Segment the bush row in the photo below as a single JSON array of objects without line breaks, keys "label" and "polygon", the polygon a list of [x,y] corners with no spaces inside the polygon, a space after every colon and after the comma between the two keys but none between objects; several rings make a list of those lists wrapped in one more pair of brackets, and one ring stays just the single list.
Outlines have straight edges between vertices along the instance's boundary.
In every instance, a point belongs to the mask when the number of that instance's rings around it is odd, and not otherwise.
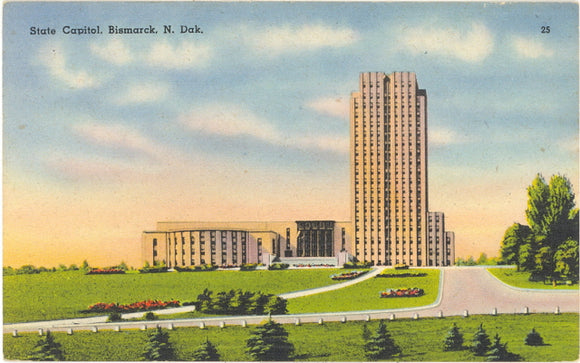
[{"label": "bush row", "polygon": [[204,313],[213,314],[255,315],[270,314],[276,314],[278,315],[287,313],[287,301],[275,295],[238,290],[223,291],[213,295],[212,291],[205,289],[204,292],[198,295],[195,305],[197,310]]},{"label": "bush row", "polygon": [[373,262],[371,261],[366,261],[362,262],[346,262],[343,266],[343,268],[369,268],[373,266]]}]

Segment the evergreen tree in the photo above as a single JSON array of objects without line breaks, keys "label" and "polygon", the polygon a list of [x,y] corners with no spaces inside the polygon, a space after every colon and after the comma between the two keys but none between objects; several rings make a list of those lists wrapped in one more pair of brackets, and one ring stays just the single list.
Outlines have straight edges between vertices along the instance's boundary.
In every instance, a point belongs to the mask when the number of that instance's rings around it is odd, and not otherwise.
[{"label": "evergreen tree", "polygon": [[503,344],[502,345],[501,340],[498,334],[496,334],[493,342],[491,346],[488,354],[487,361],[503,361],[510,362],[522,360],[520,356],[510,352],[507,349],[507,343]]},{"label": "evergreen tree", "polygon": [[463,349],[463,334],[459,330],[455,322],[452,327],[448,332],[444,340],[444,351],[450,351],[459,350]]},{"label": "evergreen tree", "polygon": [[362,336],[364,342],[365,340],[365,343],[370,339],[371,335],[371,333],[366,323],[363,325],[362,332]]},{"label": "evergreen tree", "polygon": [[149,341],[145,348],[144,354],[143,356],[146,361],[168,361],[175,360],[175,354],[170,342],[169,341],[169,334],[165,332],[158,326],[149,336]]},{"label": "evergreen tree", "polygon": [[396,345],[394,341],[388,332],[384,321],[380,321],[378,328],[375,334],[371,336],[365,345],[365,354],[367,359],[372,360],[376,360],[389,358],[397,354],[401,353],[400,347]]},{"label": "evergreen tree", "polygon": [[220,361],[220,356],[216,348],[208,339],[197,348],[193,354],[193,361]]},{"label": "evergreen tree", "polygon": [[491,346],[491,342],[489,336],[483,328],[481,323],[473,338],[472,343],[471,349],[474,354],[478,356],[485,356]]},{"label": "evergreen tree", "polygon": [[32,351],[27,358],[27,360],[38,361],[60,361],[64,360],[64,356],[60,343],[55,342],[52,334],[48,330],[46,335],[38,341]]},{"label": "evergreen tree", "polygon": [[247,341],[247,347],[246,351],[254,360],[261,361],[286,361],[290,359],[290,357],[294,350],[293,344],[288,341],[288,334],[281,324],[275,322],[270,319],[265,323],[259,326],[252,332],[250,337]]},{"label": "evergreen tree", "polygon": [[271,295],[269,298],[264,310],[265,313],[273,314],[278,315],[286,314],[287,310],[287,301],[284,299],[280,297],[275,295]]},{"label": "evergreen tree", "polygon": [[544,344],[543,339],[539,333],[535,331],[534,327],[531,332],[527,334],[526,338],[524,340],[525,344],[531,346],[540,346]]}]

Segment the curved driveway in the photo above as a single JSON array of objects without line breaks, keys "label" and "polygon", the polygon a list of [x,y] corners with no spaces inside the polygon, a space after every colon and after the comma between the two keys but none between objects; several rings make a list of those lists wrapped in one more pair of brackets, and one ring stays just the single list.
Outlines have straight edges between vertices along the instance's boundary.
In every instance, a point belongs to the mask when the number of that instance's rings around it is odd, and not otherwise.
[{"label": "curved driveway", "polygon": [[[507,313],[523,313],[527,310],[531,313],[553,313],[557,309],[561,312],[579,312],[579,290],[531,290],[514,288],[504,284],[489,273],[484,267],[452,267],[440,269],[442,274],[439,295],[435,303],[428,306],[413,308],[385,310],[376,310],[334,313],[299,314],[272,316],[273,319],[281,323],[291,323],[295,324],[312,322],[383,319],[423,317],[463,315],[466,311],[470,314],[489,314],[495,310],[498,314]],[[4,325],[4,333],[10,333],[14,331],[35,331],[42,328],[56,331],[102,329],[147,329],[158,325],[170,328],[181,326],[209,326],[259,324],[268,316],[238,316],[236,317],[222,317],[136,322],[104,323],[105,317],[83,318],[54,321],[8,324]],[[345,283],[299,292],[300,296],[323,292],[322,289],[344,287]],[[378,272],[378,269],[355,280],[358,282],[370,278]],[[297,297],[299,295],[281,294],[287,298]]]}]

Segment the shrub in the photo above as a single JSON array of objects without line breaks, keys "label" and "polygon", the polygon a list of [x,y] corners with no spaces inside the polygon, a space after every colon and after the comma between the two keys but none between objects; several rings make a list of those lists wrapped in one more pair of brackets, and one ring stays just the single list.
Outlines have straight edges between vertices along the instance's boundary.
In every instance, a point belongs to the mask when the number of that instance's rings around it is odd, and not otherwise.
[{"label": "shrub", "polygon": [[463,336],[456,324],[453,324],[452,328],[448,331],[446,336],[444,340],[444,351],[454,351],[463,349]]},{"label": "shrub", "polygon": [[397,264],[394,266],[395,270],[398,270],[409,269],[409,266],[405,264]]},{"label": "shrub", "polygon": [[240,271],[255,271],[258,266],[258,264],[256,263],[252,263],[248,264],[242,264],[240,267]]},{"label": "shrub", "polygon": [[544,344],[543,338],[541,337],[539,333],[535,331],[534,327],[531,332],[529,332],[524,340],[525,344],[531,346],[540,346]]},{"label": "shrub", "polygon": [[144,316],[144,319],[149,321],[154,320],[158,320],[158,316],[154,313],[150,311],[151,312],[147,312]]},{"label": "shrub", "polygon": [[108,316],[107,321],[110,322],[118,322],[123,320],[122,318],[122,314],[118,312],[111,312]]},{"label": "shrub", "polygon": [[218,267],[214,265],[209,264],[205,264],[203,265],[199,265],[188,267],[182,267],[176,266],[174,269],[179,272],[194,272],[213,271],[217,269]]},{"label": "shrub", "polygon": [[373,266],[373,262],[371,261],[366,261],[362,262],[346,262],[343,266],[343,268],[348,269],[365,268],[369,268]]},{"label": "shrub", "polygon": [[169,269],[165,266],[155,266],[151,267],[144,267],[138,271],[141,273],[161,273],[169,271],[167,270]]},{"label": "shrub", "polygon": [[283,263],[274,263],[270,265],[269,264],[268,270],[283,270],[288,268],[289,266],[289,264]]}]

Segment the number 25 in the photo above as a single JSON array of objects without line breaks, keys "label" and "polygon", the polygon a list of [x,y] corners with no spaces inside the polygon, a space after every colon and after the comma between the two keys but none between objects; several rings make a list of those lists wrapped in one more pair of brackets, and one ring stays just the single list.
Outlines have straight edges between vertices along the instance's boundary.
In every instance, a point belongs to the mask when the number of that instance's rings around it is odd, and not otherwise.
[{"label": "number 25", "polygon": [[541,26],[541,33],[546,34],[550,33],[550,26]]}]

